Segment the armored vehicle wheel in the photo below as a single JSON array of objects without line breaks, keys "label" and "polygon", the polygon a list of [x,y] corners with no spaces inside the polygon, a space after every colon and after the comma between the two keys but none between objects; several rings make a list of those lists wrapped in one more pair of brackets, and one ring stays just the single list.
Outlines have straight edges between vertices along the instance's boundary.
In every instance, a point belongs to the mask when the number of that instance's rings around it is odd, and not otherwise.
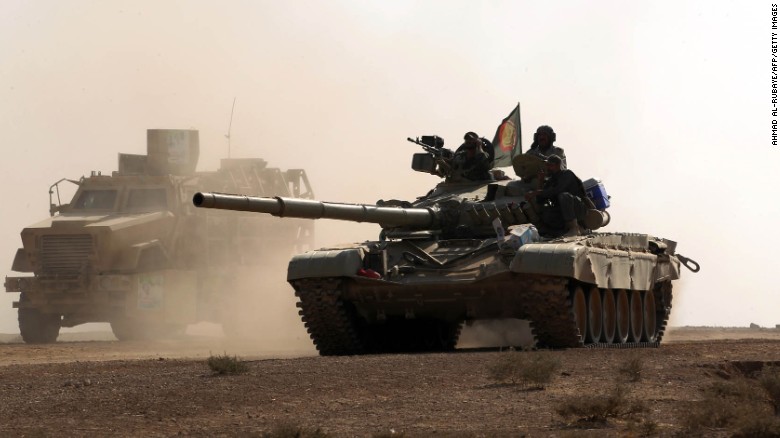
[{"label": "armored vehicle wheel", "polygon": [[602,298],[602,333],[601,340],[606,343],[611,343],[614,341],[615,337],[617,321],[617,312],[614,292],[610,289],[601,290]]},{"label": "armored vehicle wheel", "polygon": [[50,343],[55,342],[58,336],[61,325],[61,315],[41,313],[38,309],[24,308],[18,309],[18,321],[21,335],[24,342],[33,344]]},{"label": "armored vehicle wheel", "polygon": [[629,341],[634,342],[641,342],[644,328],[643,314],[644,309],[641,291],[629,291],[630,322]]},{"label": "armored vehicle wheel", "polygon": [[644,293],[643,306],[643,317],[644,323],[643,340],[647,342],[655,342],[657,337],[656,314],[656,308],[655,297],[652,290],[649,290]]},{"label": "armored vehicle wheel", "polygon": [[588,321],[586,338],[586,342],[591,343],[599,342],[602,332],[602,325],[603,313],[601,296],[599,290],[593,285],[588,291],[587,297],[588,313]]},{"label": "armored vehicle wheel", "polygon": [[587,324],[588,308],[585,294],[581,286],[576,286],[571,297],[571,309],[581,341],[584,341],[587,328]]},{"label": "armored vehicle wheel", "polygon": [[628,296],[626,290],[616,290],[616,336],[615,343],[625,343],[628,341],[630,329],[630,310]]}]

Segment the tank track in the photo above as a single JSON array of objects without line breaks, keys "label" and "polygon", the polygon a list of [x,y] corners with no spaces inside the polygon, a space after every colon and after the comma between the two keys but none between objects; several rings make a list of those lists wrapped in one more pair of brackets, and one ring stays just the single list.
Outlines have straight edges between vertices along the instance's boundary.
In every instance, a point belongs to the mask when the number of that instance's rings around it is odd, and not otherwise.
[{"label": "tank track", "polygon": [[292,282],[300,302],[296,304],[300,309],[299,314],[316,347],[322,355],[351,355],[363,353],[365,349],[356,327],[358,321],[353,309],[348,308],[340,298],[341,294],[341,280],[333,278],[305,279]]},{"label": "tank track", "polygon": [[656,284],[654,288],[657,312],[658,324],[659,327],[657,337],[657,343],[660,344],[666,329],[669,317],[670,317],[673,299],[673,289],[671,281],[666,281],[661,283]]},{"label": "tank track", "polygon": [[[360,317],[352,305],[342,299],[344,280],[337,278],[315,278],[292,281],[298,300],[299,314],[316,347],[322,355],[349,355],[373,353],[450,351],[454,349],[460,334],[462,323],[448,323],[440,321],[394,319],[382,324],[369,325]],[[649,348],[658,347],[665,331],[671,309],[672,290],[671,281],[656,284],[654,289],[656,308],[656,339],[651,342],[608,343],[604,342],[584,343],[585,335],[580,333],[572,307],[573,284],[568,278],[554,277],[532,277],[513,282],[512,287],[522,289],[523,302],[519,306],[526,319],[531,320],[531,328],[540,348],[568,348],[575,347],[598,348]]]},{"label": "tank track", "polygon": [[431,320],[406,320],[394,319],[382,324],[367,325],[358,315],[350,303],[341,300],[343,281],[336,278],[321,278],[297,280],[292,283],[299,301],[299,313],[310,336],[321,355],[349,355],[375,353],[449,351],[454,350],[462,328],[462,322],[453,323]]},{"label": "tank track", "polygon": [[571,310],[571,301],[567,278],[543,277],[535,280],[523,286],[526,292],[526,299],[528,303],[525,310],[538,346],[542,347],[557,348],[576,347],[584,345]]}]

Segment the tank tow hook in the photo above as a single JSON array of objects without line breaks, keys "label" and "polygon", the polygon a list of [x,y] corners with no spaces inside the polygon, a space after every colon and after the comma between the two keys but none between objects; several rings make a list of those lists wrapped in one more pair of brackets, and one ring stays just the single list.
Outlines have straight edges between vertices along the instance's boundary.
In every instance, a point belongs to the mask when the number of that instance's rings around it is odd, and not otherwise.
[{"label": "tank tow hook", "polygon": [[695,273],[699,272],[700,268],[700,265],[695,261],[680,254],[676,254],[676,256],[681,262],[684,266],[692,272]]}]

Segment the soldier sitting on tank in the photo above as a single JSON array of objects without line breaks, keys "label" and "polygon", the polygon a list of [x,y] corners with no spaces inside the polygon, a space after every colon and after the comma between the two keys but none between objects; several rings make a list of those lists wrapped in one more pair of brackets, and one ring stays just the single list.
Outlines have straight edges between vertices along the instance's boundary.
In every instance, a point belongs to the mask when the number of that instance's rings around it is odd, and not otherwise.
[{"label": "soldier sitting on tank", "polygon": [[534,155],[544,160],[551,155],[556,155],[561,158],[563,170],[567,168],[566,157],[563,149],[553,145],[556,139],[556,135],[551,126],[543,125],[538,127],[536,132],[534,135],[534,141],[529,150],[524,154]]},{"label": "soldier sitting on tank", "polygon": [[481,138],[474,132],[467,132],[464,137],[464,143],[456,150],[454,158],[452,160],[452,171],[451,182],[492,180],[492,176],[490,172],[492,165],[491,153],[494,152],[492,144],[488,140]]},{"label": "soldier sitting on tank", "polygon": [[584,220],[588,206],[588,199],[581,180],[570,170],[562,168],[562,159],[554,154],[547,158],[546,163],[548,178],[545,182],[543,189],[531,191],[525,194],[525,198],[530,202],[535,200],[538,204],[542,205],[540,229],[544,234],[567,237],[580,235],[581,231],[578,222]]}]

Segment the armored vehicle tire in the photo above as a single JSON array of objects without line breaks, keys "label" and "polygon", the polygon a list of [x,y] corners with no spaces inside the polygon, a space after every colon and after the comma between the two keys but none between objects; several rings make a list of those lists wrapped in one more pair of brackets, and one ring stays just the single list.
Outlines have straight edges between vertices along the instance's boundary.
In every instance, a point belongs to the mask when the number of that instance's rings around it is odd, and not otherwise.
[{"label": "armored vehicle tire", "polygon": [[18,311],[18,321],[21,336],[25,343],[35,344],[52,343],[56,341],[61,327],[61,316],[54,314],[45,314],[36,309],[26,308],[20,308]]},{"label": "armored vehicle tire", "polygon": [[591,343],[599,342],[602,334],[603,309],[600,291],[594,286],[589,288],[587,295],[588,307],[588,321],[586,338],[586,342]]},{"label": "armored vehicle tire", "polygon": [[602,316],[602,332],[601,341],[607,343],[611,343],[614,341],[615,337],[617,321],[615,296],[613,291],[610,289],[602,289],[601,293],[603,313]]},{"label": "armored vehicle tire", "polygon": [[630,310],[628,296],[626,290],[621,289],[616,291],[616,337],[614,340],[615,343],[625,343],[628,341],[630,328]]}]

